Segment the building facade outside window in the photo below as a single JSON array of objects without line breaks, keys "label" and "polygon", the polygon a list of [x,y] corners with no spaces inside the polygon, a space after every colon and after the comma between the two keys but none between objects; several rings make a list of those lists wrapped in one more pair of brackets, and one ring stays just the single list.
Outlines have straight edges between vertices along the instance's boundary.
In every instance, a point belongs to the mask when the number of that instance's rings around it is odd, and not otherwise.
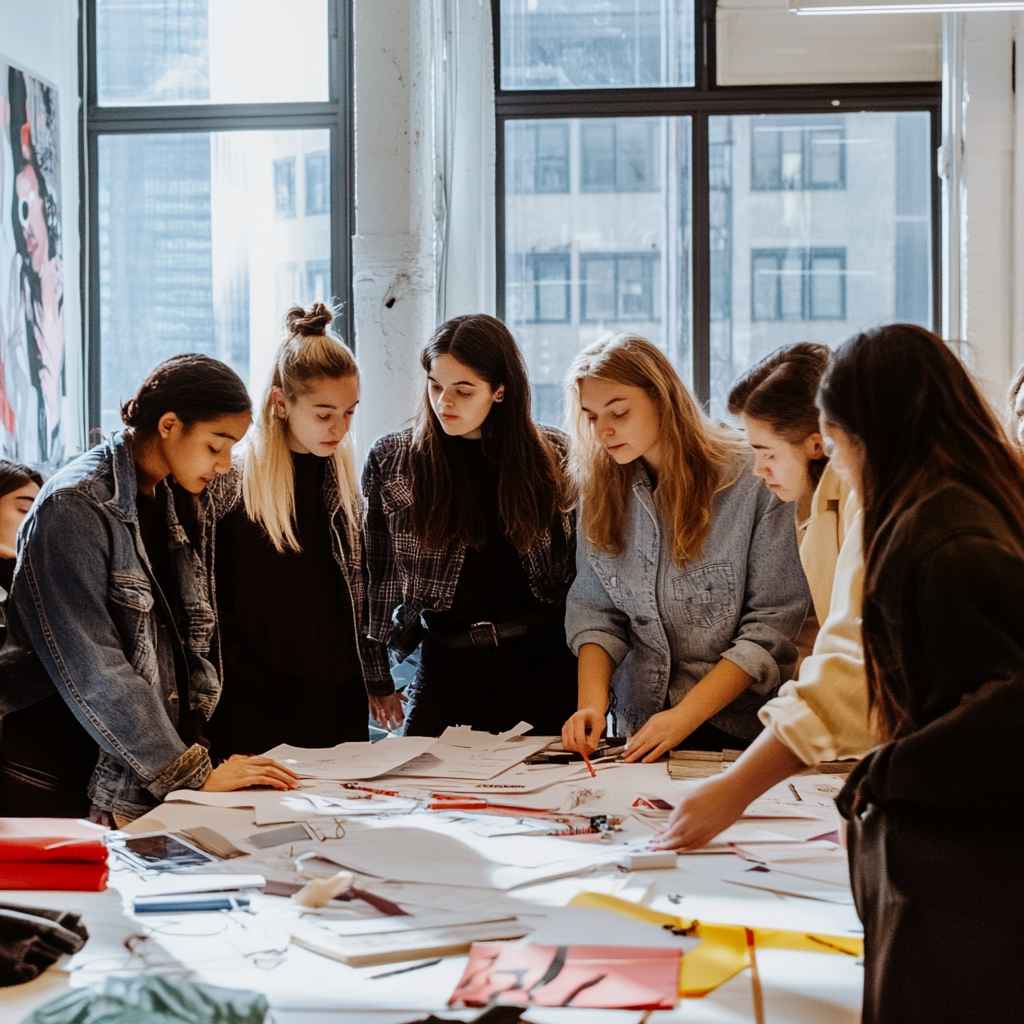
[{"label": "building facade outside window", "polygon": [[571,14],[561,0],[494,0],[497,72],[499,310],[524,349],[538,418],[561,422],[561,379],[578,350],[608,333],[627,332],[646,336],[665,351],[714,418],[725,418],[725,399],[735,378],[778,346],[803,340],[838,345],[857,331],[900,319],[930,327],[938,320],[936,149],[942,88],[937,83],[717,87],[715,80],[715,2],[709,0],[617,0]]}]

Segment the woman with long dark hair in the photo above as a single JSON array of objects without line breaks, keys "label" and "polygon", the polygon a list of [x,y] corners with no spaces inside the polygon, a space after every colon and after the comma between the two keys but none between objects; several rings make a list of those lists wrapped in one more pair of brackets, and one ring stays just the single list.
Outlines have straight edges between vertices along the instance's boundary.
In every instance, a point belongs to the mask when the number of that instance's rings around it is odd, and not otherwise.
[{"label": "woman with long dark hair", "polygon": [[230,468],[231,450],[250,426],[251,406],[243,383],[229,367],[204,355],[176,355],[157,367],[121,411],[126,428],[64,467],[43,488],[19,535],[19,561],[9,605],[9,637],[0,678],[0,816],[84,816],[116,826],[144,814],[174,789],[234,790],[254,785],[293,788],[295,775],[267,758],[233,758],[214,769],[201,733],[220,696],[218,635],[210,576],[214,559],[213,509],[208,486]]},{"label": "woman with long dark hair", "polygon": [[865,580],[863,622],[869,704],[882,743],[863,759],[842,791],[838,806],[849,822],[848,839],[854,894],[865,932],[864,1020],[870,1024],[1007,1021],[1019,1018],[1024,1001],[1021,924],[1024,917],[1019,842],[1024,795],[1019,760],[1024,730],[1024,461],[955,354],[938,337],[914,325],[893,325],[857,337],[840,348],[822,384],[820,400],[826,432],[834,444],[834,459],[856,476],[864,507]]},{"label": "woman with long dark hair", "polygon": [[[442,325],[420,355],[426,377],[423,403],[413,428],[378,439],[368,456],[362,481],[366,505],[365,546],[370,637],[376,650],[376,667],[366,685],[372,694],[391,686],[387,651],[406,657],[422,639],[421,664],[412,688],[407,734],[438,735],[449,725],[466,724],[487,731],[505,730],[525,719],[539,733],[556,734],[574,702],[576,665],[564,637],[565,597],[575,573],[575,539],[565,467],[566,438],[558,429],[536,425],[530,417],[530,392],[526,372],[514,338],[499,320],[480,314],[455,318]],[[391,725],[402,717],[396,703]]]}]

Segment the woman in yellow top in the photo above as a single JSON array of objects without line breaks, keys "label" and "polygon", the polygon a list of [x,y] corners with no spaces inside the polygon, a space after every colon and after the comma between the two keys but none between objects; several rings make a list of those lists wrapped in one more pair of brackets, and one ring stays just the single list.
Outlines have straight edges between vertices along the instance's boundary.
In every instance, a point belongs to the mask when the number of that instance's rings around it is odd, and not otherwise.
[{"label": "woman in yellow top", "polygon": [[867,691],[859,624],[863,584],[860,505],[841,460],[827,458],[816,402],[818,386],[832,355],[826,346],[805,343],[782,347],[749,370],[734,386],[729,397],[729,411],[743,420],[748,442],[755,451],[754,471],[781,500],[794,503],[801,558],[813,600],[798,647],[813,641],[813,651],[801,662],[796,679],[784,684],[777,695],[760,709],[759,716],[766,728],[727,773],[702,781],[690,789],[657,841],[664,848],[699,848],[738,819],[750,802],[787,777],[822,761],[863,756],[876,742],[868,723]]}]

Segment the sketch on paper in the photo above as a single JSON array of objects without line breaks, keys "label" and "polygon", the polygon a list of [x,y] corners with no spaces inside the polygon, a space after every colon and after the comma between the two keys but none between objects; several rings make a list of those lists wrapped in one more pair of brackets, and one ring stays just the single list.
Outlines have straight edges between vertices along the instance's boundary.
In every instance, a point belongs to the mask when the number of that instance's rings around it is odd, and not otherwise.
[{"label": "sketch on paper", "polygon": [[63,412],[65,394],[65,340],[61,181],[57,89],[11,64],[0,55],[0,456],[52,470],[64,461],[68,427]]}]

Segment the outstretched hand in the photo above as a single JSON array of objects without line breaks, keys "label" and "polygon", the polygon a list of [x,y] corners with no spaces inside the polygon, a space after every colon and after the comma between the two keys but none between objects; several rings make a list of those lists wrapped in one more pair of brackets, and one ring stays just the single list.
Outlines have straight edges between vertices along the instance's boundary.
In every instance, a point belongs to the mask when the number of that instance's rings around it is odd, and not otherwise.
[{"label": "outstretched hand", "polygon": [[747,796],[741,791],[736,793],[737,787],[731,785],[727,775],[701,780],[690,787],[681,801],[672,812],[667,825],[652,841],[652,847],[658,849],[694,849],[704,846],[740,818],[748,804]]}]

